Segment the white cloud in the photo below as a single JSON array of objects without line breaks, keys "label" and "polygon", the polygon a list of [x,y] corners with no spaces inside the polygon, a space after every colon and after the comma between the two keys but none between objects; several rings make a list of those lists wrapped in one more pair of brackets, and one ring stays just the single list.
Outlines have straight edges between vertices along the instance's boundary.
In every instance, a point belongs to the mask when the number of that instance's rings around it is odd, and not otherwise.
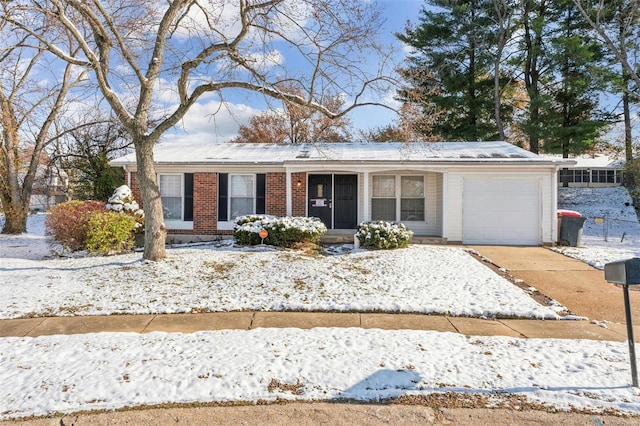
[{"label": "white cloud", "polygon": [[256,52],[248,55],[248,59],[255,64],[254,68],[260,72],[265,72],[274,67],[278,66],[283,65],[285,61],[285,57],[277,50],[272,50],[265,53],[260,53]]},{"label": "white cloud", "polygon": [[222,103],[218,100],[211,100],[203,103],[198,103],[193,106],[177,126],[163,137],[163,141],[188,141],[193,142],[197,141],[224,142],[236,136],[240,125],[248,123],[251,117],[262,111],[243,104]]}]

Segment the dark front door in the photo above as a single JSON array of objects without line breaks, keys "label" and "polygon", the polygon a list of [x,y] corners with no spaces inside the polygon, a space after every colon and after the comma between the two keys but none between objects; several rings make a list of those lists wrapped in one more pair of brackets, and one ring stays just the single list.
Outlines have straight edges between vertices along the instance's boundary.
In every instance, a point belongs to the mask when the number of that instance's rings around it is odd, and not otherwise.
[{"label": "dark front door", "polygon": [[309,175],[308,186],[308,217],[318,217],[326,225],[328,229],[332,229],[332,175]]},{"label": "dark front door", "polygon": [[357,175],[334,175],[334,210],[335,212],[334,229],[355,229],[357,225]]}]

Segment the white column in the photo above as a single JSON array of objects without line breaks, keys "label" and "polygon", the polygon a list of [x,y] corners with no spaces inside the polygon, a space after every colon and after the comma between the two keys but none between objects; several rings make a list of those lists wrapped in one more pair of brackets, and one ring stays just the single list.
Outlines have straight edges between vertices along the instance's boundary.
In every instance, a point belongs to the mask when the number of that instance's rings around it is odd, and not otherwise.
[{"label": "white column", "polygon": [[369,172],[364,170],[363,175],[363,210],[362,208],[363,216],[362,221],[367,221],[371,220],[370,213],[370,205],[369,186],[370,188],[369,179]]},{"label": "white column", "polygon": [[286,215],[288,216],[292,216],[292,176],[291,171],[287,169],[286,172]]},{"label": "white column", "polygon": [[448,171],[444,171],[442,174],[442,196],[441,227],[442,225],[441,234],[441,238],[448,238],[448,220],[447,222],[448,214]]}]

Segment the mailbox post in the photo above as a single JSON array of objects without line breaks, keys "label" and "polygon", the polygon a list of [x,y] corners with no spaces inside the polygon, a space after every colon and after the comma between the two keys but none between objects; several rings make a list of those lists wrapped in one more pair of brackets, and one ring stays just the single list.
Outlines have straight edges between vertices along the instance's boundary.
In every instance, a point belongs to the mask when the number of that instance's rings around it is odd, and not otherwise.
[{"label": "mailbox post", "polygon": [[605,264],[605,279],[609,282],[623,285],[626,322],[630,357],[630,361],[632,377],[632,386],[638,387],[637,367],[636,363],[635,346],[631,313],[629,293],[629,285],[640,285],[640,258],[637,257],[629,259]]}]

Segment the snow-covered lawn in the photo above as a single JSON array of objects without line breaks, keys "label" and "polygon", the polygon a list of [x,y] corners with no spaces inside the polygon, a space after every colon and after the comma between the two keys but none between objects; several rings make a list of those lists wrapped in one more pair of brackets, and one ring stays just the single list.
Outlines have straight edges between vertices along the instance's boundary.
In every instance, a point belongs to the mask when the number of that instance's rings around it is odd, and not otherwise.
[{"label": "snow-covered lawn", "polygon": [[[276,250],[268,247],[238,248],[227,243],[218,247],[211,245],[169,249],[167,260],[158,263],[142,261],[140,253],[103,257],[58,258],[39,260],[15,258],[26,251],[27,257],[42,252],[32,248],[31,240],[0,237],[0,255],[4,255],[0,269],[0,318],[52,315],[94,315],[249,310],[360,311],[416,312],[486,317],[500,317],[558,318],[552,307],[541,306],[523,291],[496,274],[462,249],[414,245],[406,249],[387,251],[353,251],[332,255],[310,255],[297,251]],[[37,215],[32,221],[42,220]]]},{"label": "snow-covered lawn", "polygon": [[[309,330],[277,329],[232,330],[191,333],[107,333],[29,338],[0,338],[0,419],[74,411],[177,402],[308,400],[358,399],[373,400],[408,395],[450,392],[483,394],[493,401],[514,395],[559,409],[611,410],[640,415],[639,389],[631,388],[627,343],[584,340],[521,339],[506,337],[466,337],[458,334],[417,331],[318,328]],[[523,292],[501,278],[461,249],[418,246],[389,252],[353,251],[341,254],[315,257],[298,252],[206,246],[170,249],[168,261],[156,264],[140,261],[140,253],[110,257],[42,258],[51,253],[42,234],[42,216],[30,217],[29,234],[13,237],[0,235],[0,318],[47,314],[68,315],[246,309],[367,310],[446,312],[457,315],[507,315],[551,318],[557,315],[549,308],[538,305]]]},{"label": "snow-covered lawn", "polygon": [[393,331],[319,328],[310,330],[284,329],[258,329],[250,331],[226,331],[183,334],[154,333],[150,334],[117,333],[0,339],[0,418],[94,409],[111,409],[128,406],[169,402],[249,401],[285,399],[298,400],[331,400],[340,398],[366,400],[439,392],[478,393],[496,401],[511,394],[521,395],[531,402],[550,405],[559,409],[617,410],[640,415],[638,390],[629,386],[628,359],[625,343],[578,340],[532,339],[528,340],[505,337],[465,337],[458,334],[421,331]]},{"label": "snow-covered lawn", "polygon": [[[612,188],[559,188],[558,208],[578,211],[588,218],[583,227],[582,247],[558,247],[557,251],[580,260],[602,270],[605,264],[613,261],[640,256],[640,224],[632,203],[632,199],[624,187]],[[604,218],[604,223],[596,223],[595,218]]]}]

